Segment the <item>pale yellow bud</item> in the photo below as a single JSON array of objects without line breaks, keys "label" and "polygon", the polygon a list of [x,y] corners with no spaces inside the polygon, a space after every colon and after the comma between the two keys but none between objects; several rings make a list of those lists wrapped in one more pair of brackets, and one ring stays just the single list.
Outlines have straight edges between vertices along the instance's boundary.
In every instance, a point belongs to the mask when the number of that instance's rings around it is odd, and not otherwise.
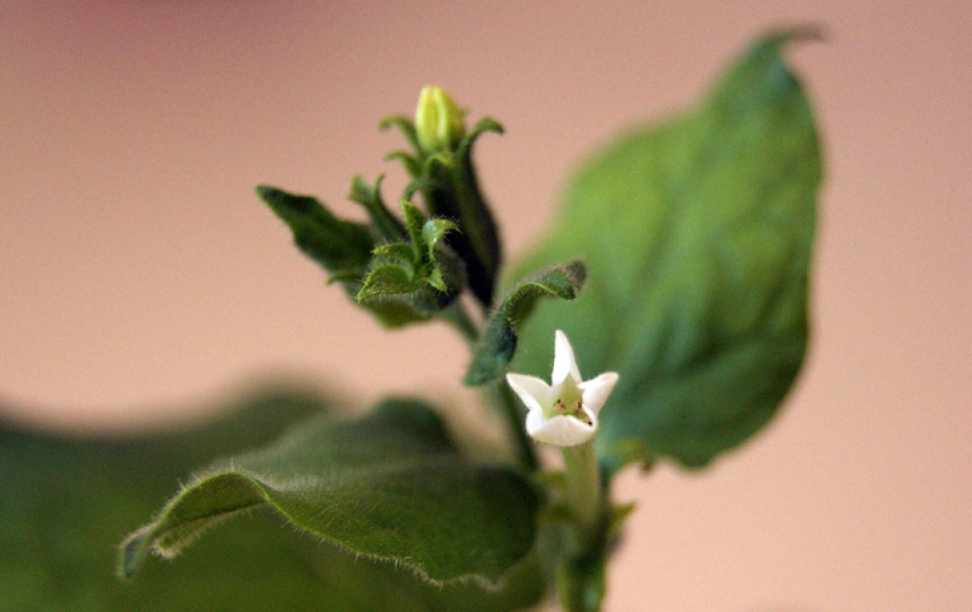
[{"label": "pale yellow bud", "polygon": [[415,124],[419,145],[425,153],[430,154],[440,150],[454,150],[465,134],[464,114],[450,97],[442,88],[435,86],[426,86],[421,91],[415,117]]}]

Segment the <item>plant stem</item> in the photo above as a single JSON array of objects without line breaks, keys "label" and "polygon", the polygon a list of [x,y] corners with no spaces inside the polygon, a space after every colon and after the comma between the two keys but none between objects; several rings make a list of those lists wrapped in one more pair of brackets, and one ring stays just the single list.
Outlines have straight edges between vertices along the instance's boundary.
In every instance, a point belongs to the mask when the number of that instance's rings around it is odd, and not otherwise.
[{"label": "plant stem", "polygon": [[[504,380],[500,380],[492,384],[492,396],[509,433],[512,437],[515,449],[517,464],[529,472],[536,471],[538,464],[533,443],[526,433],[524,423],[524,418],[509,387]],[[457,301],[450,307],[442,311],[441,318],[453,326],[465,339],[474,353],[480,338],[479,331],[461,303]]]},{"label": "plant stem", "polygon": [[568,528],[571,536],[559,564],[556,578],[558,599],[565,612],[599,612],[605,594],[605,511],[607,504],[599,466],[595,454],[593,441],[582,444],[561,449],[564,462],[564,498],[574,523]]},{"label": "plant stem", "polygon": [[470,347],[475,347],[479,340],[479,331],[469,316],[462,304],[458,300],[449,307],[442,311],[440,317],[454,327],[467,342]]},{"label": "plant stem", "polygon": [[534,472],[538,466],[533,440],[527,434],[525,428],[524,417],[508,384],[502,378],[491,385],[496,389],[493,394],[496,399],[496,403],[501,415],[514,442],[517,462],[521,467],[529,472]]}]

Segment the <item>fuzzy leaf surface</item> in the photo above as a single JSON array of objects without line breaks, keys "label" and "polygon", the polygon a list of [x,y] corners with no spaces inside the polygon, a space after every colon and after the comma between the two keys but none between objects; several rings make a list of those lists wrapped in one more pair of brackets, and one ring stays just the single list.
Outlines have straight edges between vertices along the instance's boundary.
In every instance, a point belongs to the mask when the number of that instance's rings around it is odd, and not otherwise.
[{"label": "fuzzy leaf surface", "polygon": [[72,438],[39,433],[0,423],[0,551],[0,610],[46,612],[197,612],[201,610],[232,610],[236,612],[262,612],[269,609],[326,612],[380,612],[390,609],[424,612],[456,612],[472,609],[497,612],[519,609],[534,603],[544,594],[544,580],[535,558],[515,568],[500,591],[490,592],[473,583],[438,586],[425,584],[407,570],[356,558],[282,526],[280,518],[268,512],[257,512],[245,521],[231,521],[194,545],[191,553],[176,563],[148,564],[133,582],[118,581],[112,570],[118,541],[161,504],[185,473],[221,454],[237,453],[272,442],[295,419],[301,420],[325,410],[327,404],[317,393],[288,388],[260,393],[227,406],[216,420],[190,429],[120,438]]},{"label": "fuzzy leaf surface", "polygon": [[355,555],[396,563],[431,581],[441,583],[469,577],[488,584],[498,584],[511,567],[526,556],[533,543],[538,499],[532,487],[516,473],[503,467],[477,465],[465,459],[454,446],[437,416],[423,403],[391,399],[379,405],[369,417],[355,421],[336,422],[324,419],[305,423],[264,450],[224,460],[197,475],[162,511],[155,521],[134,533],[120,548],[120,572],[130,576],[152,549],[164,555],[174,555],[218,522],[248,509],[271,508],[296,528]]},{"label": "fuzzy leaf surface", "polygon": [[789,31],[767,35],[742,56],[694,109],[668,122],[629,132],[588,161],[570,183],[557,225],[519,267],[522,274],[571,257],[584,257],[589,269],[588,286],[576,302],[568,305],[553,300],[542,305],[521,334],[521,349],[512,369],[541,376],[549,371],[549,346],[555,329],[563,329],[571,339],[584,375],[612,370],[620,373],[620,381],[603,414],[597,441],[600,458],[615,469],[631,461],[670,457],[688,466],[703,466],[716,455],[745,441],[771,419],[795,379],[806,351],[808,275],[821,164],[815,125],[802,87],[779,55],[784,45],[809,32]]}]

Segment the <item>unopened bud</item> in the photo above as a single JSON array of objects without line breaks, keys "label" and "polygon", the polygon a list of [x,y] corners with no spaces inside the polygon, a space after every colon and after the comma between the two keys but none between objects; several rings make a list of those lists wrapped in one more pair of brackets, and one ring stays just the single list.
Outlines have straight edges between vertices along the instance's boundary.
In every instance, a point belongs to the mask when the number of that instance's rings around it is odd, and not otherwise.
[{"label": "unopened bud", "polygon": [[451,98],[442,88],[435,86],[426,86],[421,91],[415,117],[415,124],[419,145],[425,153],[430,154],[440,150],[454,150],[465,134],[464,113],[459,109]]}]

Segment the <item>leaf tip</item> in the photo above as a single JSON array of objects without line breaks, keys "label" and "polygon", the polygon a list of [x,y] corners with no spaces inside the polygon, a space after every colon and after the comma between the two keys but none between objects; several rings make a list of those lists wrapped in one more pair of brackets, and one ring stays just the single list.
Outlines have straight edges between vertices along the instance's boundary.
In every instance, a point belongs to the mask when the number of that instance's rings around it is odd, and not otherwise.
[{"label": "leaf tip", "polygon": [[137,572],[144,556],[144,545],[150,530],[150,526],[142,528],[128,536],[119,546],[117,555],[115,573],[118,578],[124,580],[129,580],[133,578]]}]

